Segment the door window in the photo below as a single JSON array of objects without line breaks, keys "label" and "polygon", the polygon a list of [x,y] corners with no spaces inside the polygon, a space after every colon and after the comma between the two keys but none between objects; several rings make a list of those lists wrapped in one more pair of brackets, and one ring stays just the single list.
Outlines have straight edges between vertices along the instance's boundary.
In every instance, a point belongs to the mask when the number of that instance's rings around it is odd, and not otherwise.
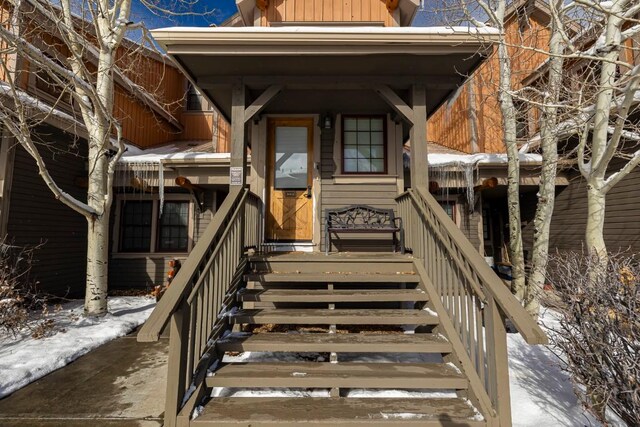
[{"label": "door window", "polygon": [[275,189],[283,190],[288,189],[306,189],[308,184],[308,131],[307,127],[276,127],[275,132],[275,180],[274,178]]}]

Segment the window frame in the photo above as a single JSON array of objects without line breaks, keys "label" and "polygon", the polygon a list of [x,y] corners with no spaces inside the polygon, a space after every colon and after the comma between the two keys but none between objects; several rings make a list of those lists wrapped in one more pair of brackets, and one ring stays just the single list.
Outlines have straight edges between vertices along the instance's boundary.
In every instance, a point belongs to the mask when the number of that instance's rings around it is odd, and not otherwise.
[{"label": "window frame", "polygon": [[[125,219],[124,211],[127,205],[126,203],[121,203],[119,207],[119,214],[118,234],[119,244],[118,251],[122,253],[138,253],[142,250],[137,248],[136,249],[128,250],[123,249],[125,226]],[[130,200],[130,202],[141,202],[150,203],[151,220],[149,224],[149,246],[150,248],[152,243],[153,229],[153,220],[155,208],[155,204],[153,200],[146,200]],[[142,225],[138,225],[136,226],[142,227]]]},{"label": "window frame", "polygon": [[[185,256],[189,254],[194,247],[195,231],[194,204],[189,195],[183,194],[165,194],[164,198],[165,202],[179,201],[188,203],[188,246],[186,251],[162,251],[158,250],[158,243],[160,223],[159,210],[159,197],[156,195],[142,194],[117,194],[116,198],[112,236],[112,254],[114,258],[138,258],[142,256],[146,257],[150,255],[156,254],[160,256]],[[122,217],[124,201],[152,201],[152,207],[151,238],[149,250],[136,252],[124,251],[121,248]]]},{"label": "window frame", "polygon": [[[369,175],[371,176],[388,175],[389,165],[388,140],[387,117],[385,114],[341,114],[340,145],[341,168],[340,173],[344,175],[357,176],[365,176]],[[383,171],[375,172],[346,171],[345,168],[345,119],[353,119],[351,118],[359,119],[357,118],[381,119],[383,124]]]}]

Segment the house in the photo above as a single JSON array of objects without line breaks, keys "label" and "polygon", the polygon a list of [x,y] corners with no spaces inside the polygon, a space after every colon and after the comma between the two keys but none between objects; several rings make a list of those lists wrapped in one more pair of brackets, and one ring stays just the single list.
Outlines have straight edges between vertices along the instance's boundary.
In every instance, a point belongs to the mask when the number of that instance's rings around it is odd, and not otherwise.
[{"label": "house", "polygon": [[[43,292],[60,296],[76,296],[84,294],[87,225],[84,218],[56,200],[39,175],[34,160],[5,130],[0,141],[0,234],[19,246],[40,246],[36,253],[31,275],[38,283],[39,289]],[[226,151],[225,123],[222,116],[208,106],[188,83],[178,68],[159,53],[125,40],[119,54],[131,62],[120,64],[122,70],[116,73],[115,105],[114,114],[122,124],[124,141],[130,146],[129,151],[179,145],[186,147],[205,146],[209,152]],[[16,80],[21,82],[24,97],[36,100],[48,111],[51,105],[57,105],[53,113],[33,129],[43,157],[53,178],[63,190],[80,200],[86,200],[87,184],[87,164],[86,129],[73,117],[77,112],[67,98],[58,99],[63,91],[32,63],[17,55],[4,51],[2,60],[16,64],[17,75]],[[48,57],[61,61],[63,53],[52,33],[34,33],[26,31],[30,41],[42,49]],[[9,20],[12,7],[6,2],[1,2],[0,17],[3,25]],[[114,258],[112,286],[119,280],[118,273],[130,266],[119,264]],[[114,208],[114,215],[123,210],[124,195],[118,195]],[[181,189],[169,197],[189,200],[189,190]],[[2,90],[0,96],[5,107],[11,105],[11,96]],[[202,213],[194,214],[196,218],[205,218],[212,213],[205,208]],[[6,88],[6,76],[0,74],[0,89]],[[209,194],[206,200],[210,207],[215,200],[215,194]],[[160,282],[164,280],[164,261],[160,261],[163,271],[159,272]],[[45,23],[49,17],[36,13],[32,18],[40,17]],[[138,198],[152,198],[138,191]],[[30,2],[21,2],[23,8],[31,7]],[[152,280],[140,280],[143,287]],[[22,27],[31,24],[21,21]],[[126,54],[135,51],[135,57]],[[122,287],[129,284],[122,281]]]},{"label": "house", "polygon": [[[506,193],[506,163],[505,148],[502,141],[502,123],[498,100],[498,60],[495,53],[473,73],[463,86],[428,119],[428,138],[430,146],[439,148],[430,150],[430,181],[438,183],[434,196],[448,206],[449,212],[460,212],[455,217],[470,240],[490,262],[508,262],[508,219]],[[517,91],[525,86],[544,87],[544,74],[546,57],[542,52],[548,49],[549,31],[547,27],[550,17],[548,6],[544,1],[522,0],[511,4],[505,20],[506,32],[512,66],[513,89]],[[560,166],[556,183],[556,199],[550,234],[550,250],[582,250],[587,219],[586,198],[586,184],[571,159],[571,154],[576,145],[574,129],[566,129],[561,135],[560,150],[567,155]],[[520,184],[521,218],[526,259],[530,260],[534,228],[533,221],[537,200],[539,170],[541,159],[538,146],[540,141],[539,110],[528,103],[516,99],[518,137],[520,146],[521,176]],[[637,226],[640,214],[634,206],[640,172],[636,169],[608,194],[605,239],[608,247],[613,251],[626,250],[636,251],[640,249],[640,231]],[[572,61],[565,66],[574,78],[567,78],[566,87],[572,87],[574,94],[579,92],[576,77],[587,61]],[[630,64],[638,64],[638,41],[628,40],[624,60]],[[455,176],[471,176],[456,183]],[[441,156],[437,151],[460,156]],[[486,185],[494,177],[495,187]],[[570,119],[562,115],[560,122]],[[592,43],[588,36],[583,43]],[[474,197],[469,198],[472,186]]]},{"label": "house", "polygon": [[[460,27],[410,28],[419,4],[416,0],[359,0],[348,2],[329,0],[237,0],[238,13],[225,26],[204,28],[177,27],[153,30],[152,35],[202,95],[229,123],[229,167],[225,176],[215,170],[220,159],[208,153],[136,154],[153,162],[153,173],[124,178],[119,184],[157,190],[158,204],[139,204],[119,226],[132,227],[149,242],[154,227],[135,219],[139,211],[159,210],[163,204],[171,237],[192,249],[152,314],[137,336],[138,341],[156,341],[166,328],[170,337],[165,425],[250,425],[254,426],[341,425],[511,425],[505,324],[507,317],[530,344],[547,342],[544,335],[429,191],[427,155],[428,118],[454,95],[465,79],[491,55],[495,31]],[[179,174],[197,201],[208,183],[224,178],[229,190],[191,248],[184,222],[178,221],[165,184]],[[232,359],[236,352],[267,352],[264,358],[244,360]],[[410,141],[409,173],[404,169],[404,141]],[[393,394],[412,395],[415,399],[393,398]],[[389,353],[403,353],[393,360]]]}]

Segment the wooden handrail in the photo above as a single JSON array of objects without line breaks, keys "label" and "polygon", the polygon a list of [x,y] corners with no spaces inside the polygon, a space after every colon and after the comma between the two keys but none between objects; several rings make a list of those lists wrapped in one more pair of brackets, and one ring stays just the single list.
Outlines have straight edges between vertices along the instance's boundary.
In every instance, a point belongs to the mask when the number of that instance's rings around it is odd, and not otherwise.
[{"label": "wooden handrail", "polygon": [[[413,199],[421,198],[445,231],[452,242],[460,252],[465,260],[470,264],[480,280],[484,292],[491,295],[505,315],[516,327],[528,344],[548,344],[548,338],[545,333],[511,293],[475,248],[471,244],[458,227],[440,206],[436,199],[425,188],[416,188],[403,194],[409,194]],[[428,217],[427,212],[422,212],[423,216]],[[418,209],[424,208],[417,202]],[[404,196],[400,195],[398,199]]]},{"label": "wooden handrail", "polygon": [[[221,239],[215,237],[221,236],[225,231],[225,227],[221,227],[226,221],[237,201],[246,196],[249,190],[244,189],[232,189],[214,216],[212,220],[200,238],[163,296],[137,335],[137,342],[150,342],[157,341],[162,331],[168,323],[172,315],[177,309],[183,299],[191,293],[191,283],[208,252],[216,249],[211,247]],[[208,257],[207,262],[214,257]]]}]

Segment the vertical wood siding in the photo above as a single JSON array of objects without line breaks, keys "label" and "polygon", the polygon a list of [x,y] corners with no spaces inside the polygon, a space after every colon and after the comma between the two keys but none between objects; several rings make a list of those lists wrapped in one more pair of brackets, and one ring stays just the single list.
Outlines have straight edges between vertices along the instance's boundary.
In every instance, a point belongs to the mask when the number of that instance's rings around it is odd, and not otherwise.
[{"label": "vertical wood siding", "polygon": [[[17,245],[36,245],[43,242],[43,247],[35,253],[36,262],[33,267],[33,277],[39,281],[39,289],[44,292],[61,295],[65,295],[69,291],[71,296],[82,296],[85,287],[87,223],[85,218],[56,200],[39,175],[33,159],[21,146],[16,146],[13,180],[10,197],[10,207],[8,223],[8,236]],[[42,149],[41,153],[52,176],[62,189],[80,200],[86,201],[86,189],[75,184],[75,178],[86,176],[84,157],[57,153],[54,158],[52,150]],[[56,144],[57,148],[66,148],[71,141],[60,138]],[[81,148],[87,144],[79,143]]]},{"label": "vertical wood siding", "polygon": [[[427,121],[428,140],[456,150],[468,153],[472,152],[472,139],[471,108],[475,108],[478,149],[482,152],[501,153],[505,151],[502,140],[502,121],[498,99],[499,65],[496,53],[483,63],[450,101],[442,105]],[[514,46],[527,46],[545,50],[549,39],[548,28],[536,14],[524,19],[514,16],[507,22],[506,29],[508,48],[512,63],[512,83],[515,90],[521,87],[521,82],[546,60],[546,55],[530,49],[521,49]],[[475,98],[473,103],[469,102],[471,92]]]},{"label": "vertical wood siding", "polygon": [[267,26],[272,22],[294,22],[298,21],[313,22],[329,22],[333,21],[348,22],[383,22],[385,26],[395,26],[394,15],[387,10],[385,2],[381,0],[271,0],[266,10],[261,13],[260,26]]}]

